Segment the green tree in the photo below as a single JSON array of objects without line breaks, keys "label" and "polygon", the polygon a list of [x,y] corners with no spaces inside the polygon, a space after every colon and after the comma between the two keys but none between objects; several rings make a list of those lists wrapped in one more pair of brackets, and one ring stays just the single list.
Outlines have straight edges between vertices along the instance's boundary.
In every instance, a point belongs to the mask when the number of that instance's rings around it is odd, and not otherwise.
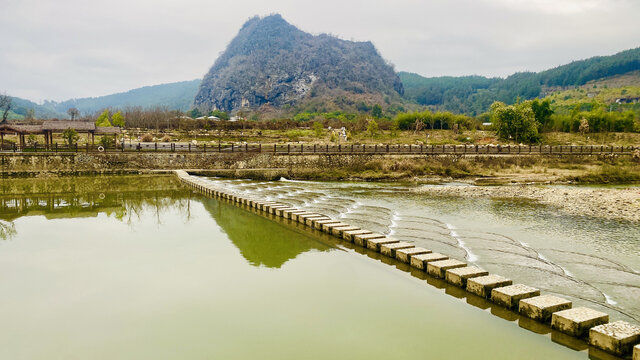
[{"label": "green tree", "polygon": [[113,113],[112,120],[113,126],[123,128],[125,127],[125,123],[124,118],[120,111],[119,111],[114,114]]},{"label": "green tree", "polygon": [[512,139],[516,142],[534,143],[539,140],[539,135],[538,131],[539,125],[535,118],[535,115],[529,103],[525,102],[512,105],[507,105],[501,102],[494,102],[491,107],[492,121],[498,136],[502,139]]},{"label": "green tree", "polygon": [[322,137],[324,132],[324,128],[321,122],[317,121],[313,123],[312,128],[317,138],[321,138]]},{"label": "green tree", "polygon": [[368,121],[367,128],[367,133],[368,133],[370,137],[374,137],[377,135],[379,128],[378,123],[374,120],[372,119]]},{"label": "green tree", "polygon": [[79,136],[75,129],[69,128],[62,133],[62,136],[65,142],[68,146],[72,146],[79,138]]},{"label": "green tree", "polygon": [[383,112],[382,108],[379,104],[375,104],[372,108],[371,113],[374,118],[380,118],[383,116]]},{"label": "green tree", "polygon": [[105,109],[101,114],[95,121],[95,125],[99,127],[108,127],[112,126],[109,117],[110,114],[108,109]]},{"label": "green tree", "polygon": [[533,112],[536,120],[541,126],[543,128],[547,127],[550,123],[551,117],[554,112],[551,108],[551,104],[549,99],[540,100],[536,99],[531,102],[531,107]]},{"label": "green tree", "polygon": [[188,114],[190,117],[195,119],[204,115],[198,108],[194,108],[188,112]]}]

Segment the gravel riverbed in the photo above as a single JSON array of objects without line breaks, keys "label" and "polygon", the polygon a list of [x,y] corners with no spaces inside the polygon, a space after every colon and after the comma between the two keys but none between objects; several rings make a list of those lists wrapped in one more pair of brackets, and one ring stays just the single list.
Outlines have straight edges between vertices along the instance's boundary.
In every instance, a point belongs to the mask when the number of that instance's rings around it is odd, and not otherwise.
[{"label": "gravel riverbed", "polygon": [[546,205],[554,206],[567,213],[582,216],[589,216],[640,222],[640,187],[616,188],[604,188],[522,185],[490,186],[427,186],[416,189],[416,192],[433,195],[443,196],[477,197],[500,198],[529,199],[534,200]]}]

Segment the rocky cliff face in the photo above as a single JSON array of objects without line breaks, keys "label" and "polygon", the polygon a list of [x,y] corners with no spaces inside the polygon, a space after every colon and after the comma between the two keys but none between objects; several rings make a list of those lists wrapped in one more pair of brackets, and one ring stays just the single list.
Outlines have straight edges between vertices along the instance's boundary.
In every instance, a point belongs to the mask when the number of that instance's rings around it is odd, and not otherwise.
[{"label": "rocky cliff face", "polygon": [[242,108],[256,108],[265,104],[280,107],[286,104],[294,105],[304,99],[315,96],[324,89],[339,89],[356,94],[377,93],[402,95],[404,90],[401,81],[391,66],[384,61],[371,42],[355,42],[342,40],[325,34],[316,36],[303,32],[287,22],[279,15],[272,15],[262,18],[254,17],[243,25],[238,34],[204,77],[194,101],[194,105],[205,110],[214,109],[230,111]]}]

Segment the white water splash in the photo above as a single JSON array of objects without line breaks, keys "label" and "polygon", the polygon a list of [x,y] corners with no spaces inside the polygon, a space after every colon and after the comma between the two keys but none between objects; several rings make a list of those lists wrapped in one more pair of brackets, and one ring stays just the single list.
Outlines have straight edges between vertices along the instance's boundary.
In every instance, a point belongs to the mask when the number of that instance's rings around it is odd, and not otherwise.
[{"label": "white water splash", "polygon": [[449,235],[456,239],[458,243],[458,246],[464,250],[467,254],[467,260],[470,262],[474,262],[478,260],[478,256],[473,253],[470,248],[467,247],[465,242],[463,241],[459,235],[454,229],[456,229],[457,228],[453,225],[448,223],[445,223],[446,226],[450,231]]},{"label": "white water splash", "polygon": [[389,226],[389,230],[387,234],[388,235],[390,236],[395,234],[396,232],[396,230],[395,230],[398,226],[397,221],[399,221],[402,219],[397,212],[394,211],[392,215],[391,221],[391,225]]},{"label": "white water splash", "polygon": [[617,305],[617,302],[613,300],[610,296],[603,292],[602,294],[603,294],[605,298],[607,303],[611,305]]},{"label": "white water splash", "polygon": [[358,202],[353,205],[354,206],[347,207],[347,211],[339,214],[339,218],[345,218],[348,214],[353,212],[354,211],[362,205],[362,204]]}]

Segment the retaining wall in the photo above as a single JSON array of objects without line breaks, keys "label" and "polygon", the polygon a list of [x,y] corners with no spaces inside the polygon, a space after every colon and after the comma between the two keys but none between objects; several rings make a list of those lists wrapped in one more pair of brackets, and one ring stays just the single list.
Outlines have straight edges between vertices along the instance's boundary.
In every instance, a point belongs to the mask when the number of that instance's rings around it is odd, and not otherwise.
[{"label": "retaining wall", "polygon": [[[247,177],[272,178],[325,171],[331,169],[360,167],[364,164],[373,160],[380,159],[387,161],[408,161],[428,158],[434,155],[400,154],[292,154],[254,153],[155,153],[151,152],[129,153],[80,153],[51,154],[37,153],[0,153],[0,172],[6,176],[29,176],[41,173],[54,173],[62,175],[96,174],[105,173],[136,173],[148,170],[198,169],[219,171],[219,175]],[[503,155],[478,155],[451,154],[447,155],[438,155],[438,159],[467,157],[481,159],[503,157]],[[612,155],[572,155],[572,158],[583,157],[604,157]],[[519,155],[510,155],[516,159]],[[522,157],[530,158],[531,154]]]}]

